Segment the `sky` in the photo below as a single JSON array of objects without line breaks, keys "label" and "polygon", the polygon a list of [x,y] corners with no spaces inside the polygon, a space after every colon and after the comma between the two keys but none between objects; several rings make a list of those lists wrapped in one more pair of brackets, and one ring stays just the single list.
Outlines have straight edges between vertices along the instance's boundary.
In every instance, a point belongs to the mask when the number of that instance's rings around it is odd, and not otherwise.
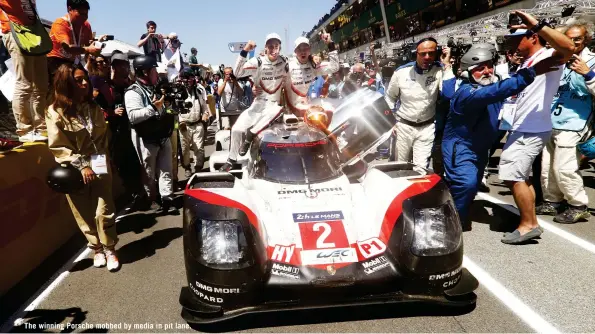
[{"label": "sky", "polygon": [[[191,47],[197,47],[199,63],[208,63],[215,67],[219,64],[234,65],[237,55],[228,50],[228,42],[245,42],[251,39],[257,43],[257,53],[261,51],[267,34],[276,31],[282,38],[282,53],[288,55],[292,53],[294,40],[301,35],[303,31],[309,32],[322,16],[330,12],[337,0],[254,0],[250,1],[238,0],[90,0],[89,23],[98,36],[105,34],[114,35],[116,39],[135,45],[146,30],[146,22],[153,19],[157,24],[157,32],[166,35],[175,31],[183,43],[182,51],[189,54]],[[42,18],[52,21],[66,14],[66,0],[37,0],[38,13]],[[285,41],[285,28],[287,32],[289,41]]]}]

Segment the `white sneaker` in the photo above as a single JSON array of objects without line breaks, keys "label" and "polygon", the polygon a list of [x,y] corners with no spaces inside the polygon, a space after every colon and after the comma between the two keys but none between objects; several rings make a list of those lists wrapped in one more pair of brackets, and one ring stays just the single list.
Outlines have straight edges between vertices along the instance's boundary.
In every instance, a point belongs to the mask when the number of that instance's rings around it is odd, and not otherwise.
[{"label": "white sneaker", "polygon": [[120,266],[119,260],[118,259],[114,251],[109,251],[109,250],[105,252],[105,253],[107,257],[107,267],[109,271],[113,271],[118,269]]},{"label": "white sneaker", "polygon": [[37,142],[41,142],[48,141],[48,137],[43,135],[43,134],[37,131],[34,131],[32,137],[33,141]]},{"label": "white sneaker", "polygon": [[104,253],[102,252],[98,252],[100,253],[95,253],[94,258],[94,267],[98,267],[96,268],[102,267],[106,265],[106,257]]},{"label": "white sneaker", "polygon": [[19,137],[19,141],[24,143],[31,142],[41,142],[48,141],[48,137],[43,135],[39,132],[39,131],[35,130],[24,135]]},{"label": "white sneaker", "polygon": [[34,141],[33,136],[33,132],[30,132],[22,136],[19,136],[19,141],[23,143],[33,142]]}]

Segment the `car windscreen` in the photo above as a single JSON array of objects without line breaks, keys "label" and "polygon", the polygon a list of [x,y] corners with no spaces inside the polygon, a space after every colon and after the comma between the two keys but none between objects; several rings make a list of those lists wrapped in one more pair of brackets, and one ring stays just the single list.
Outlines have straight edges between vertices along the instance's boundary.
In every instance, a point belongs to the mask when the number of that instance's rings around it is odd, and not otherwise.
[{"label": "car windscreen", "polygon": [[285,183],[293,183],[300,184],[322,182],[337,177],[341,174],[339,153],[335,144],[328,140],[324,139],[319,141],[303,143],[270,143],[264,142],[260,143],[257,157],[252,164],[250,173],[252,178]]}]

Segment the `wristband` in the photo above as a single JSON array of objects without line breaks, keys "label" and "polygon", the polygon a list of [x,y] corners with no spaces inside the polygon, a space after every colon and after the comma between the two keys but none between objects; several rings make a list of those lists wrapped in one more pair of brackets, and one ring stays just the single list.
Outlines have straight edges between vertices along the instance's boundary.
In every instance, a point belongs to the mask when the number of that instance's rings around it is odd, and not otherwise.
[{"label": "wristband", "polygon": [[585,80],[586,81],[590,81],[595,78],[595,72],[592,70],[591,69],[588,73],[583,76]]},{"label": "wristband", "polygon": [[240,52],[240,56],[244,57],[245,58],[247,57],[248,53],[248,51],[243,50]]},{"label": "wristband", "polygon": [[544,19],[541,19],[538,24],[531,29],[531,30],[533,33],[537,33],[543,29],[543,27],[548,26],[548,27],[550,26],[548,22]]}]

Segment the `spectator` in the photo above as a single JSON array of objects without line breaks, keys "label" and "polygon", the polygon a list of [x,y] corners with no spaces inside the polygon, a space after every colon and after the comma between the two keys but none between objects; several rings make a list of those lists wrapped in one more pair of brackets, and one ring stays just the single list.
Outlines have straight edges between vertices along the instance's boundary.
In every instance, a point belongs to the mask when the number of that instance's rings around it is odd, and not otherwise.
[{"label": "spectator", "polygon": [[[220,116],[225,116],[225,112],[241,112],[249,107],[244,103],[244,90],[233,73],[233,69],[230,67],[225,67],[223,71],[224,73],[224,79],[220,79],[218,83],[218,90],[217,94],[221,97],[220,112]],[[226,117],[220,121],[223,128],[230,130],[238,116],[233,116],[229,118]]]},{"label": "spectator", "polygon": [[108,82],[111,76],[111,70],[109,62],[106,57],[100,55],[94,58],[89,57],[87,63],[87,69],[88,71],[94,99],[102,108],[106,121],[110,115],[110,111],[113,114],[113,103],[109,85]]},{"label": "spectator", "polygon": [[48,89],[47,62],[46,56],[29,56],[23,53],[15,41],[11,31],[10,22],[22,26],[32,26],[34,22],[36,9],[28,6],[36,6],[35,1],[26,4],[13,0],[1,0],[0,7],[2,11],[0,20],[4,43],[10,55],[14,68],[16,78],[12,104],[13,113],[16,121],[16,132],[21,142],[42,141],[48,140],[45,135],[46,129],[45,121],[46,99]]},{"label": "spectator", "polygon": [[[551,135],[552,123],[550,112],[553,99],[558,89],[564,66],[560,65],[557,71],[550,72],[545,75],[537,77],[533,83],[517,96],[516,103],[503,111],[501,129],[510,131],[500,159],[499,176],[511,190],[520,213],[520,223],[515,231],[505,234],[501,241],[507,244],[522,244],[529,240],[539,237],[543,231],[538,223],[535,210],[535,194],[531,178],[532,165],[537,156],[542,152]],[[526,68],[537,62],[553,57],[563,64],[570,58],[574,51],[574,45],[570,39],[563,34],[547,26],[545,20],[539,21],[529,14],[519,11],[512,11],[520,16],[524,24],[511,27],[517,31],[507,36],[519,54],[526,59],[519,69]],[[553,45],[552,49],[545,49],[546,41]]]},{"label": "spectator", "polygon": [[107,125],[99,107],[91,99],[89,80],[81,64],[63,64],[57,70],[54,79],[54,88],[53,101],[48,110],[46,117],[49,138],[48,145],[58,163],[68,163],[80,170],[86,187],[79,193],[73,193],[66,196],[78,226],[88,242],[88,247],[94,251],[94,267],[106,266],[111,271],[118,269],[120,265],[115,250],[118,239],[115,223],[115,209],[112,196],[112,178],[109,166],[109,152],[107,142]]},{"label": "spectator", "polygon": [[207,70],[208,68],[203,65],[198,63],[197,56],[197,49],[193,47],[192,49],[191,47],[191,55],[188,62],[190,67],[192,68],[196,77],[200,77],[201,75],[201,69],[203,69]]},{"label": "spectator", "polygon": [[[87,20],[90,7],[87,0],[67,0],[67,8],[68,12],[66,16],[57,19],[52,25],[50,35],[53,42],[53,50],[47,55],[48,67],[50,78],[50,82],[53,82],[53,75],[58,68],[63,64],[82,64],[81,55],[99,55],[101,48],[97,47],[93,44],[93,36],[91,26]],[[100,42],[105,40],[105,35],[99,38]]]},{"label": "spectator", "polygon": [[144,53],[147,56],[154,58],[157,62],[161,62],[161,55],[163,51],[164,47],[164,39],[163,35],[156,33],[157,26],[154,21],[148,21],[146,25],[147,33],[142,34],[139,41],[137,44],[138,47],[143,47]]},{"label": "spectator", "polygon": [[[579,170],[580,156],[576,148],[577,144],[590,135],[591,130],[590,122],[592,118],[592,97],[595,93],[595,73],[592,69],[595,65],[595,53],[591,52],[588,48],[593,32],[586,24],[573,24],[566,30],[565,35],[573,41],[575,46],[575,51],[570,63],[564,70],[563,78],[557,94],[553,101],[551,117],[553,125],[552,135],[543,152],[541,180],[544,202],[536,208],[536,214],[541,215],[553,215],[555,222],[568,224],[577,222],[590,217],[588,210],[589,199],[585,190],[582,176]],[[562,204],[567,200],[567,208]]]}]

